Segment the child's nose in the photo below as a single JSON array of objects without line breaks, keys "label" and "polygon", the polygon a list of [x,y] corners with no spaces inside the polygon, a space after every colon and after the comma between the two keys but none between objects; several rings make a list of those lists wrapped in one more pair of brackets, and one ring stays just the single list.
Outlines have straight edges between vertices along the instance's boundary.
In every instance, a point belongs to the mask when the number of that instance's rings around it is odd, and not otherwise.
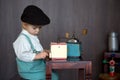
[{"label": "child's nose", "polygon": [[39,32],[40,30],[40,28],[36,28],[36,31]]}]

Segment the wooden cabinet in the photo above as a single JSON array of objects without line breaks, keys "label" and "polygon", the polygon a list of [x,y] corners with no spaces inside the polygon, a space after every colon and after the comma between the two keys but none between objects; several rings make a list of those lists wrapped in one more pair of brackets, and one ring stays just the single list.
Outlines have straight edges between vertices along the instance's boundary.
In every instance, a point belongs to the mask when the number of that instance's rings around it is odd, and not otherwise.
[{"label": "wooden cabinet", "polygon": [[120,72],[120,53],[114,52],[106,52],[104,53],[103,66],[103,71],[104,73],[108,73],[109,71],[109,62],[111,59],[115,60],[116,64],[115,62],[115,72]]},{"label": "wooden cabinet", "polygon": [[[99,76],[99,80],[120,80],[120,53],[116,52],[105,52],[103,56],[104,56],[103,59],[103,74],[102,72]],[[111,76],[110,71],[110,62],[111,60],[115,61],[114,68],[115,68],[114,70],[114,74],[115,75]]]},{"label": "wooden cabinet", "polygon": [[99,80],[120,80],[120,73],[116,73],[115,76],[111,77],[108,73],[103,73],[99,75]]}]

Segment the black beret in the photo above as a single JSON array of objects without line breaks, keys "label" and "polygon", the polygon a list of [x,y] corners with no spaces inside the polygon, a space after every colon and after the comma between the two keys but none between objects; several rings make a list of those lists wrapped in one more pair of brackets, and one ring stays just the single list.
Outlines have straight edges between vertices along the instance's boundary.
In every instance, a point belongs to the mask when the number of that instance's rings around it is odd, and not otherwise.
[{"label": "black beret", "polygon": [[46,25],[50,23],[50,19],[49,18],[41,9],[36,6],[32,5],[30,5],[26,7],[23,12],[21,16],[21,20],[24,22],[34,25]]}]

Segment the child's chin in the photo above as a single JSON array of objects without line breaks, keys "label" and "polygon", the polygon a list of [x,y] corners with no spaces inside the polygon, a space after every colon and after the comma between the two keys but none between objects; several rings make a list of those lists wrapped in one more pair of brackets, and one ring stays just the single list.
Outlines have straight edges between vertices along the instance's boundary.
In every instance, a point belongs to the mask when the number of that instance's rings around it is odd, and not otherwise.
[{"label": "child's chin", "polygon": [[31,34],[34,35],[39,35],[37,34]]},{"label": "child's chin", "polygon": [[35,34],[35,35],[39,35],[37,34],[39,33]]}]

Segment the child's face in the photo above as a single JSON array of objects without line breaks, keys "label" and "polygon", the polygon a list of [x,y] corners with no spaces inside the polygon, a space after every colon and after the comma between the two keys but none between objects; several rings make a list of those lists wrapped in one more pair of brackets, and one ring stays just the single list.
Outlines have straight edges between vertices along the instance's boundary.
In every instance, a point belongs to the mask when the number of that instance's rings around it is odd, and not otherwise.
[{"label": "child's face", "polygon": [[29,33],[33,35],[37,35],[39,32],[41,28],[41,26],[39,25],[33,25],[25,23],[23,23],[23,28],[29,32]]}]

